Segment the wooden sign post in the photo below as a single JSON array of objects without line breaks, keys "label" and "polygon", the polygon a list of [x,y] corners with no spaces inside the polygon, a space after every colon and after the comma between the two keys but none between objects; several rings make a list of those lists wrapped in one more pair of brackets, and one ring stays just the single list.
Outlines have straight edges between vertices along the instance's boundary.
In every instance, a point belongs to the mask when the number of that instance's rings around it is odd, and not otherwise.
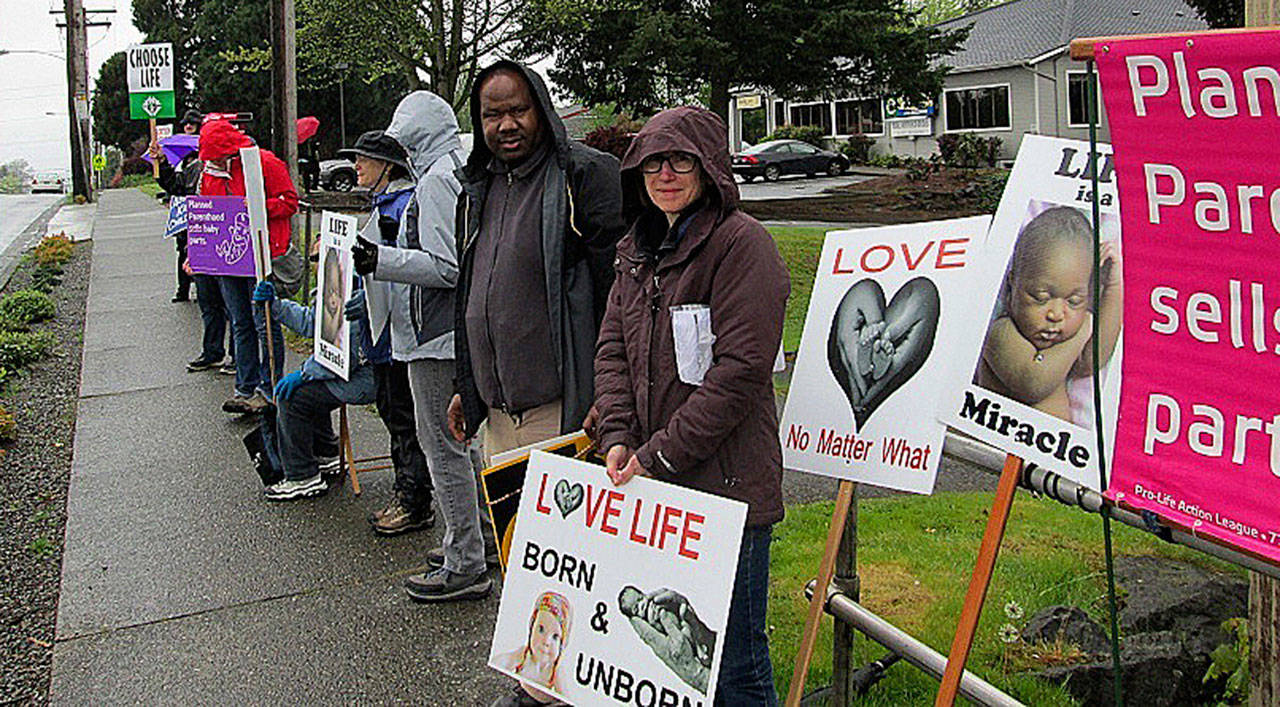
[{"label": "wooden sign post", "polygon": [[986,527],[947,662],[940,688],[935,701],[935,707],[949,707],[954,704],[990,582],[1016,489],[1023,467],[1023,459],[1010,454],[1006,458],[998,484],[995,500]]},{"label": "wooden sign post", "polygon": [[812,596],[789,691],[785,703],[786,707],[798,707],[802,695],[817,637],[820,621],[827,598],[828,588],[832,580],[837,554],[845,527],[845,521],[854,495],[854,485],[853,481],[841,480],[839,484],[838,493],[825,547],[819,568],[817,583]]}]

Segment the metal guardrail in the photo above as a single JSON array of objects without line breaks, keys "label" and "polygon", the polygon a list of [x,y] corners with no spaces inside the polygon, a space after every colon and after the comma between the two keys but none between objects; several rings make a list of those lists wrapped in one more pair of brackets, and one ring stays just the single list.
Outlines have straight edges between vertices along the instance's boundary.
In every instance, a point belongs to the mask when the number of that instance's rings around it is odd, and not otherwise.
[{"label": "metal guardrail", "polygon": [[[1076,507],[1091,513],[1101,513],[1104,504],[1110,507],[1110,515],[1113,519],[1140,530],[1151,533],[1169,542],[1193,549],[1229,563],[1275,578],[1280,580],[1280,568],[1257,558],[1182,529],[1146,521],[1142,515],[1111,504],[1098,492],[1029,463],[1024,468],[1020,483],[1022,487],[1067,505]],[[1005,453],[976,440],[947,431],[943,449],[944,454],[975,464],[989,473],[998,474],[1005,457]]]},{"label": "metal guardrail", "polygon": [[[834,587],[828,589],[826,610],[836,618],[853,626],[870,638],[935,678],[940,680],[946,667],[947,658],[930,647],[867,609]],[[994,707],[1021,707],[1022,703],[966,670],[961,679],[959,694],[978,704]],[[805,588],[805,598],[812,598],[816,583],[813,579]]]}]

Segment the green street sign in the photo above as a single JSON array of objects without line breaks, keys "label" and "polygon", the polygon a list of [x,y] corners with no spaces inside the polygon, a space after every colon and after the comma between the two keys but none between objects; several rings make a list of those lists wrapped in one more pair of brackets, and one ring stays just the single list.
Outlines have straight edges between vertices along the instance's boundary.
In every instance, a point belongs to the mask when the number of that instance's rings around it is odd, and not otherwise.
[{"label": "green street sign", "polygon": [[93,156],[92,163],[93,171],[99,172],[104,171],[106,164],[106,159],[105,155],[100,154]]},{"label": "green street sign", "polygon": [[130,119],[163,119],[176,117],[175,93],[171,91],[143,93],[130,93]]},{"label": "green street sign", "polygon": [[130,102],[130,118],[135,119],[151,119],[176,118],[173,73],[174,66],[172,45],[168,43],[131,45],[126,52],[126,65]]}]

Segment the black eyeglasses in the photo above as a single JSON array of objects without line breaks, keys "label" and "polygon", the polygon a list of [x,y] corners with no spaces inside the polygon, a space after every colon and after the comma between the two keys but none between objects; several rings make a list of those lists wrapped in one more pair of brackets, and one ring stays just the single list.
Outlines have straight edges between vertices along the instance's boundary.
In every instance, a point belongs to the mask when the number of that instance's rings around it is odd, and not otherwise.
[{"label": "black eyeglasses", "polygon": [[660,172],[664,162],[670,165],[673,172],[680,174],[691,173],[698,166],[698,160],[696,156],[683,152],[670,152],[651,155],[642,161],[640,167],[641,171],[646,174],[656,174]]}]

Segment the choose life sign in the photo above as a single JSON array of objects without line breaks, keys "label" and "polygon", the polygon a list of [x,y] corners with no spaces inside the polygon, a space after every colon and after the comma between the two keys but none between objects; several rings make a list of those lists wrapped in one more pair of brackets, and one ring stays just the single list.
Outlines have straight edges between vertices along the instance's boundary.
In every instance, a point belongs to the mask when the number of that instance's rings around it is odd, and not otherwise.
[{"label": "choose life sign", "polygon": [[1126,327],[1114,474],[1107,494],[1121,505],[1152,511],[1173,523],[1263,557],[1280,560],[1280,270],[1280,178],[1280,75],[1275,64],[1280,31],[1256,31],[1100,42],[1094,47],[1114,144],[1126,252],[1124,311]]},{"label": "choose life sign", "polygon": [[127,74],[131,119],[156,119],[176,117],[173,72],[174,65],[172,43],[131,45],[126,52]]},{"label": "choose life sign", "polygon": [[746,509],[743,503],[643,477],[636,477],[623,486],[613,486],[601,466],[534,450],[529,458],[488,665],[536,690],[579,706],[620,704],[710,706],[715,692]]}]

